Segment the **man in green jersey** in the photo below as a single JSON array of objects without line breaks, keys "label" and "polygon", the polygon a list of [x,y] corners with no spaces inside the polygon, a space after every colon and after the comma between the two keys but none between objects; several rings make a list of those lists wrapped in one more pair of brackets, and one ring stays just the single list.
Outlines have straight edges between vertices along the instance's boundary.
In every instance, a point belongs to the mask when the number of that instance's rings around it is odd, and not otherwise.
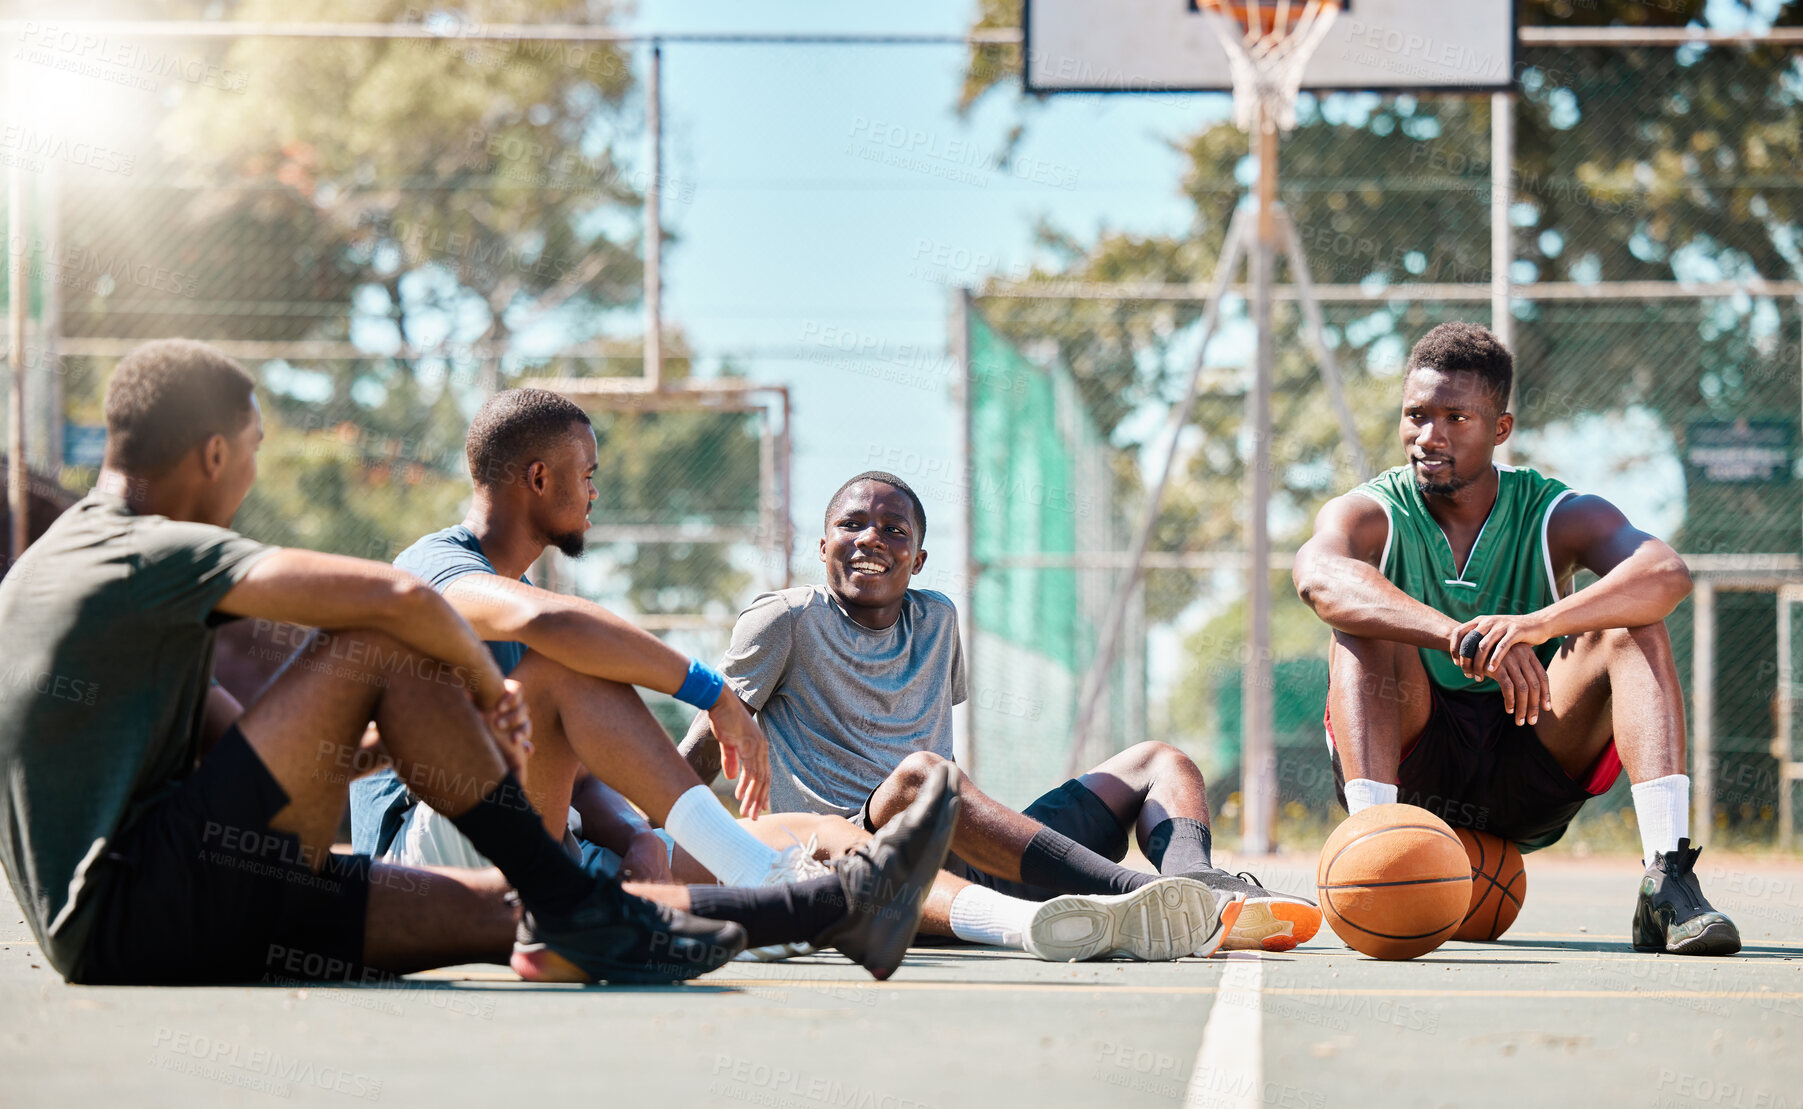
[{"label": "man in green jersey", "polygon": [[[1430,809],[1454,825],[1488,830],[1530,850],[1555,842],[1586,799],[1605,792],[1624,768],[1629,776],[1647,864],[1632,925],[1636,949],[1683,954],[1732,954],[1741,948],[1737,928],[1702,896],[1694,871],[1698,851],[1688,840],[1689,792],[1680,683],[1664,621],[1692,588],[1688,569],[1671,547],[1633,526],[1614,505],[1534,472],[1496,464],[1493,451],[1511,435],[1512,355],[1486,328],[1451,322],[1431,330],[1411,351],[1405,373],[1399,434],[1408,462],[1327,503],[1294,563],[1297,592],[1333,630],[1326,725],[1335,774],[1347,811],[1398,800]],[[1583,569],[1599,580],[1575,592],[1572,578]]]}]

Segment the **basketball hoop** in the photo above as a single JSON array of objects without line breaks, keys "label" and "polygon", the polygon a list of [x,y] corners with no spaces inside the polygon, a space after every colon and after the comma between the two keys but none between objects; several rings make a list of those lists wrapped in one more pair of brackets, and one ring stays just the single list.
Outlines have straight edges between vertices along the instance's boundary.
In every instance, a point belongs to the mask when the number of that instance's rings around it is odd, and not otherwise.
[{"label": "basketball hoop", "polygon": [[1265,126],[1287,131],[1295,126],[1295,105],[1307,63],[1326,36],[1343,6],[1343,0],[1251,0],[1243,3],[1226,0],[1192,0],[1215,31],[1228,57],[1234,89],[1235,124],[1248,133],[1259,125],[1262,107]]}]

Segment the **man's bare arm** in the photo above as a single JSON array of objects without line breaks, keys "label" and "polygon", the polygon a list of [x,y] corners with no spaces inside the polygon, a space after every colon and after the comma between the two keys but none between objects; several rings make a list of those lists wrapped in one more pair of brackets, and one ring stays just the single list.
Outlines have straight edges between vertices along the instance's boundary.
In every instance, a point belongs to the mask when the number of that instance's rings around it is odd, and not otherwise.
[{"label": "man's bare arm", "polygon": [[444,591],[445,598],[484,640],[517,641],[574,671],[666,693],[677,692],[688,674],[689,657],[604,607],[582,598],[556,593],[492,574],[470,573],[457,578]]},{"label": "man's bare arm", "polygon": [[693,720],[687,734],[679,746],[679,751],[703,784],[711,784],[721,770],[721,751],[708,717],[704,714],[699,714]]},{"label": "man's bare arm", "polygon": [[1555,509],[1549,528],[1548,542],[1555,565],[1577,565],[1597,575],[1599,580],[1543,609],[1541,614],[1547,626],[1549,638],[1607,629],[1646,626],[1664,621],[1692,591],[1692,578],[1682,558],[1668,544],[1634,527],[1617,507],[1600,497],[1584,495],[1569,498]]},{"label": "man's bare arm", "polygon": [[1537,611],[1517,616],[1484,616],[1460,626],[1450,638],[1455,641],[1474,630],[1484,633],[1475,662],[1466,666],[1469,672],[1495,669],[1494,661],[1518,643],[1532,647],[1553,638],[1609,629],[1639,627],[1663,622],[1692,589],[1691,575],[1681,558],[1664,542],[1636,528],[1610,502],[1595,496],[1574,496],[1557,506],[1548,527],[1548,555],[1562,578],[1579,566],[1598,575],[1598,581]]},{"label": "man's bare arm", "polygon": [[485,711],[494,709],[506,692],[501,673],[483,642],[443,598],[417,577],[383,563],[298,549],[282,549],[258,562],[220,602],[217,609],[230,615],[316,627],[329,632],[357,628],[385,632],[419,653],[460,668],[476,704]]},{"label": "man's bare arm", "polygon": [[1297,593],[1326,624],[1349,635],[1444,650],[1456,621],[1404,593],[1385,578],[1378,567],[1389,531],[1389,521],[1383,507],[1362,494],[1347,494],[1328,502],[1317,516],[1314,535],[1297,551],[1292,574]]},{"label": "man's bare arm", "polygon": [[[690,658],[600,605],[582,598],[555,593],[494,575],[471,573],[454,580],[444,595],[485,639],[517,641],[576,672],[672,694],[679,691],[688,675]],[[739,781],[735,793],[744,816],[755,817],[767,807],[769,774],[767,745],[763,734],[728,684],[712,705],[702,707],[725,772]]]}]

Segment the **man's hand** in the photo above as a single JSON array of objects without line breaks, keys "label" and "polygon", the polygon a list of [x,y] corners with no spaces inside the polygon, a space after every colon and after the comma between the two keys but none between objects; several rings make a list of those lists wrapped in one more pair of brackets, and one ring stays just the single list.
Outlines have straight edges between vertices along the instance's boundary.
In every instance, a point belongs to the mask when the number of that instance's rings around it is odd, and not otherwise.
[{"label": "man's hand", "polygon": [[[1479,680],[1496,676],[1505,655],[1518,644],[1534,647],[1551,638],[1537,614],[1517,615],[1487,615],[1465,622],[1454,629],[1449,638],[1449,652],[1469,677]],[[1483,635],[1474,658],[1466,659],[1461,653],[1461,644],[1474,629]]]},{"label": "man's hand", "polygon": [[670,871],[668,849],[663,840],[648,829],[634,835],[623,859],[622,880],[649,883],[672,883],[674,879]]},{"label": "man's hand", "polygon": [[[1540,712],[1551,708],[1550,676],[1531,648],[1548,638],[1530,625],[1524,633],[1519,627],[1529,617],[1513,616],[1485,616],[1461,626],[1451,634],[1451,652],[1466,676],[1474,680],[1494,678],[1503,696],[1505,711],[1514,716],[1517,725],[1537,723]],[[1475,629],[1485,634],[1474,657],[1466,658],[1459,652],[1462,642]],[[1489,649],[1493,639],[1503,644],[1499,652]]]},{"label": "man's hand", "polygon": [[707,715],[722,752],[723,772],[728,779],[737,779],[735,794],[742,816],[753,820],[767,809],[770,778],[767,740],[729,683]]},{"label": "man's hand", "polygon": [[534,749],[530,741],[531,723],[520,682],[505,677],[501,684],[503,692],[492,709],[482,711],[483,718],[500,749],[505,762],[521,784],[525,784],[527,759]]}]

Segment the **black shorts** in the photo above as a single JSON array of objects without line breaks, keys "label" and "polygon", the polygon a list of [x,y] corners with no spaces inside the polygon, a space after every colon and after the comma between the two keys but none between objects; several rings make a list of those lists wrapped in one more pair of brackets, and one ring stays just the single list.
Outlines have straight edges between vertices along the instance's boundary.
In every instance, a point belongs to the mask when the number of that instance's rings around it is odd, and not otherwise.
[{"label": "black shorts", "polygon": [[93,984],[174,984],[306,980],[364,981],[363,934],[369,890],[370,861],[367,856],[328,854],[324,860],[308,859],[296,836],[270,830],[269,821],[290,799],[234,725],[194,772],[122,834],[114,837],[90,874],[100,881],[92,928],[71,980]]},{"label": "black shorts", "polygon": [[[1525,852],[1548,846],[1559,839],[1584,802],[1609,790],[1622,766],[1612,743],[1579,781],[1573,780],[1539,739],[1532,725],[1518,725],[1504,707],[1501,692],[1452,691],[1429,683],[1432,701],[1428,723],[1414,744],[1403,753],[1398,776],[1398,801],[1428,809],[1453,826],[1485,831],[1514,842]],[[1344,774],[1333,736],[1331,715],[1324,716],[1339,802],[1345,807]]]},{"label": "black shorts", "polygon": [[[1075,778],[1032,801],[1023,814],[1117,864],[1126,857],[1128,846],[1128,833],[1105,803]],[[972,866],[954,854],[948,854],[942,869],[956,876],[1011,897],[1032,901],[1046,901],[1064,892],[991,875]],[[853,822],[871,832],[877,830],[871,825],[868,799],[853,818]]]}]

